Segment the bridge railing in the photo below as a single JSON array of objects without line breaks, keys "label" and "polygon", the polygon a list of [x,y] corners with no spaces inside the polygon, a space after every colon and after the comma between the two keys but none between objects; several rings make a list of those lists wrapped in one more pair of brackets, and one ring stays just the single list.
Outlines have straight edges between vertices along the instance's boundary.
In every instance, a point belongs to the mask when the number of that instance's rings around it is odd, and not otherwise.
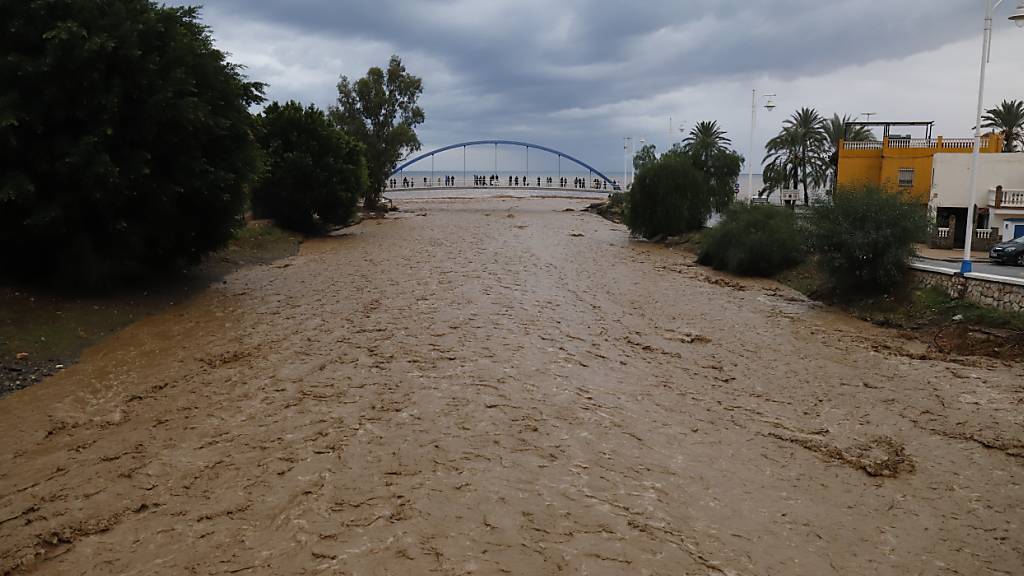
[{"label": "bridge railing", "polygon": [[543,176],[511,176],[503,175],[496,178],[491,175],[457,175],[435,174],[431,176],[404,176],[399,174],[391,177],[386,184],[386,191],[405,190],[483,189],[510,189],[527,190],[548,189],[552,190],[602,192],[611,192],[615,190],[614,185],[598,178]]}]

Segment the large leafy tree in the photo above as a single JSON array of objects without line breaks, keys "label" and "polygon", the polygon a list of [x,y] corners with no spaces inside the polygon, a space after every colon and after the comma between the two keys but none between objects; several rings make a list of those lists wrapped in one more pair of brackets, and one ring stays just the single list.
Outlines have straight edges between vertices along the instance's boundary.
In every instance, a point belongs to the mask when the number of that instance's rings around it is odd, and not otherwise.
[{"label": "large leafy tree", "polygon": [[290,101],[283,105],[275,102],[268,106],[259,118],[258,140],[266,157],[266,171],[253,191],[253,209],[257,215],[273,218],[282,226],[302,232],[316,232],[326,225],[346,224],[351,218],[367,184],[367,173],[361,145],[334,127],[323,111],[312,105],[304,108],[299,102]]},{"label": "large leafy tree", "polygon": [[801,108],[784,121],[782,131],[766,143],[767,155],[764,160],[765,166],[766,183],[773,187],[783,184],[791,184],[795,188],[802,185],[805,204],[809,204],[809,186],[822,187],[828,183],[830,149],[825,129],[825,121],[816,110],[809,108]]},{"label": "large leafy tree", "polygon": [[711,213],[725,211],[733,201],[737,190],[736,181],[741,169],[742,157],[728,148],[719,149],[706,158],[678,146],[643,166],[627,197],[626,222],[633,234],[649,238],[661,235],[672,235],[703,227]]},{"label": "large leafy tree", "polygon": [[701,228],[714,209],[714,201],[708,189],[707,179],[688,154],[677,152],[668,152],[639,172],[627,197],[625,221],[632,234],[649,239],[663,235],[673,235]]},{"label": "large leafy tree", "polygon": [[640,148],[634,156],[633,161],[634,169],[638,172],[645,166],[646,166],[657,160],[656,146],[652,144],[646,144]]},{"label": "large leafy tree", "polygon": [[376,67],[369,68],[366,76],[354,82],[343,76],[338,85],[339,96],[336,106],[331,109],[331,116],[338,127],[364,145],[370,183],[364,195],[364,208],[375,209],[379,203],[387,179],[402,157],[420,149],[421,145],[414,128],[424,122],[425,114],[417,103],[423,89],[421,79],[408,73],[398,56],[392,56],[386,70]]},{"label": "large leafy tree", "polygon": [[830,201],[817,204],[812,207],[807,229],[809,247],[820,256],[816,261],[834,290],[843,295],[860,295],[890,291],[900,286],[909,272],[909,259],[915,255],[915,243],[921,242],[927,235],[929,218],[926,208],[908,197],[877,186],[861,186],[838,189]]},{"label": "large leafy tree", "polygon": [[1019,146],[1024,150],[1024,101],[1016,100],[1004,101],[996,108],[988,109],[983,117],[982,128],[993,128],[999,131],[1003,137],[1003,152],[1015,152]]},{"label": "large leafy tree", "polygon": [[4,271],[23,274],[40,273],[65,283],[96,284],[153,267],[194,259],[226,242],[241,219],[247,186],[258,170],[258,155],[252,135],[251,105],[262,101],[262,85],[246,81],[240,69],[215,48],[209,30],[200,23],[197,8],[164,7],[147,0],[24,0],[0,2],[0,17],[4,30],[0,37],[0,93],[0,239],[5,251]]},{"label": "large leafy tree", "polygon": [[683,141],[682,148],[694,158],[707,163],[714,155],[727,150],[732,141],[726,136],[726,132],[722,130],[716,121],[701,121],[694,126]]},{"label": "large leafy tree", "polygon": [[830,189],[834,190],[837,182],[839,151],[840,142],[857,142],[876,141],[877,139],[873,132],[865,126],[848,126],[853,120],[848,114],[841,117],[837,114],[834,115],[824,123],[824,129],[831,151],[829,159],[830,167],[830,172],[828,177]]}]

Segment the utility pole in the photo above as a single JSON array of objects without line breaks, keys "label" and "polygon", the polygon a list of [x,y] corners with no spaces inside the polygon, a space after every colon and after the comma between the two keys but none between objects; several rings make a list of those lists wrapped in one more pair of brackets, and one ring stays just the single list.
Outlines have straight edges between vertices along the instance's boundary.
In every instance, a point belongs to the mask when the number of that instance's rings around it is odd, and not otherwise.
[{"label": "utility pole", "polygon": [[[752,89],[751,124],[747,163],[748,167],[748,192],[749,198],[754,198],[753,187],[754,149],[754,136],[756,127],[757,109],[758,100],[757,89]],[[770,112],[775,109],[775,105],[772,99],[777,94],[771,93],[760,96],[763,98],[767,98],[768,100],[764,107]]]},{"label": "utility pole", "polygon": [[[981,137],[981,124],[983,109],[986,68],[990,55],[992,32],[992,20],[994,11],[1003,1],[986,0],[986,10],[984,24],[979,85],[974,140],[969,175],[968,198],[968,210],[966,226],[964,253],[960,271],[963,275],[972,271],[971,248],[974,232],[975,205],[977,190],[977,174],[980,157]],[[1024,0],[1019,0],[1016,12],[1009,18],[1019,27],[1024,28]]]}]

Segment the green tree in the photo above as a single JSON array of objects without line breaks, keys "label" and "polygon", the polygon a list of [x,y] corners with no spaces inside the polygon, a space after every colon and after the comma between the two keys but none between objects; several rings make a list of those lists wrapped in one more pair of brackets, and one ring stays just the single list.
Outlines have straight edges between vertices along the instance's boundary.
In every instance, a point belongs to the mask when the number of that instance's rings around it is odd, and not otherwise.
[{"label": "green tree", "polygon": [[728,150],[732,141],[726,136],[726,132],[719,127],[717,121],[700,121],[692,128],[682,143],[682,149],[696,159],[708,164],[714,155]]},{"label": "green tree", "polygon": [[831,151],[829,158],[829,173],[828,177],[830,190],[834,190],[837,180],[840,142],[855,142],[876,141],[877,139],[873,132],[865,126],[847,126],[853,121],[848,114],[840,118],[838,114],[834,115],[824,123],[824,129]]},{"label": "green tree", "polygon": [[633,161],[634,169],[638,172],[645,166],[653,162],[657,159],[656,148],[654,144],[646,144],[640,148],[634,156]]},{"label": "green tree", "polygon": [[796,218],[792,210],[771,206],[759,206],[742,203],[732,206],[724,215],[722,221],[708,231],[702,242],[698,262],[716,269],[749,276],[771,276],[801,263],[805,254],[804,236],[798,228]]},{"label": "green tree", "polygon": [[1024,150],[1024,101],[1016,100],[1008,101],[1004,100],[997,108],[988,109],[983,117],[982,128],[993,128],[999,131],[1003,137],[1003,152],[1016,152],[1018,145]]},{"label": "green tree", "polygon": [[743,164],[743,157],[733,150],[722,148],[707,156],[689,154],[696,167],[704,174],[707,184],[707,193],[711,199],[713,209],[718,212],[724,212],[732,203],[738,190],[737,180]]},{"label": "green tree", "polygon": [[398,56],[392,56],[386,71],[378,67],[369,68],[366,76],[354,82],[343,76],[338,85],[339,97],[336,106],[332,108],[330,114],[337,126],[364,145],[370,183],[364,195],[364,208],[373,210],[377,208],[388,178],[401,158],[420,149],[421,145],[414,128],[425,121],[424,111],[416,104],[423,90],[421,79],[408,73]]},{"label": "green tree", "polygon": [[323,111],[312,105],[305,108],[297,102],[290,101],[283,105],[275,102],[268,106],[259,118],[258,140],[266,158],[265,173],[253,190],[253,209],[258,216],[273,218],[281,226],[302,232],[317,232],[327,225],[341,225],[349,221],[367,185],[367,171],[360,144],[337,129],[329,120]]},{"label": "green tree", "polygon": [[928,219],[926,207],[910,200],[899,193],[875,186],[839,188],[829,202],[816,203],[811,210],[808,233],[810,246],[817,255],[817,261],[832,287],[840,294],[850,296],[888,292],[901,285],[907,274],[909,260],[915,253],[914,244],[927,237]]},{"label": "green tree", "polygon": [[740,167],[740,161],[735,153],[725,151],[711,157],[707,172],[692,156],[678,148],[664,154],[639,171],[630,191],[626,196],[625,221],[632,234],[646,238],[653,238],[660,235],[674,235],[702,228],[713,211],[726,209],[735,195],[735,183]]},{"label": "green tree", "polygon": [[209,29],[200,23],[197,8],[164,7],[148,0],[27,0],[1,3],[0,68],[0,242],[5,246],[5,271],[23,275],[43,275],[62,283],[94,284],[185,260],[193,260],[225,243],[241,220],[246,189],[260,166],[249,107],[262,101],[262,85],[246,81],[239,66],[230,63],[214,45]]},{"label": "green tree", "polygon": [[765,165],[766,182],[775,187],[785,184],[792,184],[793,189],[802,185],[805,204],[809,204],[808,186],[823,186],[827,184],[830,164],[829,159],[830,154],[824,120],[817,111],[811,108],[802,108],[784,121],[782,131],[766,143],[767,154],[764,161]]}]

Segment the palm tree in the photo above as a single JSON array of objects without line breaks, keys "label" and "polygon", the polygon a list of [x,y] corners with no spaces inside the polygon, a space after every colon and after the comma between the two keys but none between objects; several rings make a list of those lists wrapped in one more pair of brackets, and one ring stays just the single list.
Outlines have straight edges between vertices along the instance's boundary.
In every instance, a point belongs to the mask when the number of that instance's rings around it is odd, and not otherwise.
[{"label": "palm tree", "polygon": [[773,139],[773,148],[780,150],[780,153],[775,153],[769,152],[764,161],[763,178],[766,192],[765,197],[769,198],[775,190],[789,187],[798,188],[799,179],[799,166],[797,162],[797,154],[781,153],[784,150],[795,150],[800,146],[796,141],[794,132],[785,130]]},{"label": "palm tree", "polygon": [[830,161],[829,186],[830,190],[834,191],[837,179],[840,141],[855,142],[876,141],[877,139],[873,132],[865,126],[847,126],[853,121],[848,114],[840,118],[838,114],[833,114],[832,118],[825,122],[824,130],[831,148]]},{"label": "palm tree", "polygon": [[715,153],[727,150],[727,146],[731,145],[731,140],[726,136],[726,132],[720,128],[716,121],[700,121],[690,131],[688,135],[683,141],[683,150],[698,159],[707,164]]},{"label": "palm tree", "polygon": [[1024,148],[1024,102],[1017,100],[1004,100],[998,108],[988,109],[983,117],[982,128],[995,128],[1003,135],[1003,152],[1015,152],[1019,143]]},{"label": "palm tree", "polygon": [[808,185],[821,186],[827,184],[830,164],[829,141],[825,131],[825,121],[815,109],[803,108],[792,114],[784,123],[782,131],[768,142],[766,148],[768,153],[764,161],[768,177],[784,179],[773,183],[792,183],[794,187],[802,184],[805,204],[809,204],[809,196]]}]

